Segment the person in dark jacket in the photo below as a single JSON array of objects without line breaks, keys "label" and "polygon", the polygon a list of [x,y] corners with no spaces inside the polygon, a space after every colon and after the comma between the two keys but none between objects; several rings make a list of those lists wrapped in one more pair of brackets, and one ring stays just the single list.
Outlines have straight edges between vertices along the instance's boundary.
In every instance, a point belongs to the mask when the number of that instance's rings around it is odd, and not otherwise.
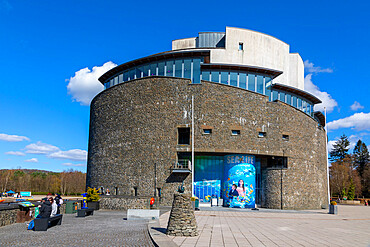
[{"label": "person in dark jacket", "polygon": [[51,214],[52,210],[52,208],[51,203],[46,199],[48,198],[43,198],[42,200],[43,202],[41,206],[39,212],[39,216],[38,214],[37,218],[49,218]]},{"label": "person in dark jacket", "polygon": [[64,201],[62,199],[60,195],[61,194],[55,194],[54,202],[55,201],[57,205],[57,214],[60,214],[60,208],[62,203],[60,203]]}]

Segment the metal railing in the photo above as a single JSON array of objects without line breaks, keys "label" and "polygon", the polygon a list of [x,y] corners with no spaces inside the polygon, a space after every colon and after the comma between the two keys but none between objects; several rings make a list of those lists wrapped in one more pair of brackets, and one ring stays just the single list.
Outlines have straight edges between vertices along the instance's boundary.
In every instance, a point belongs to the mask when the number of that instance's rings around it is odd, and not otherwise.
[{"label": "metal railing", "polygon": [[175,163],[172,167],[173,171],[174,169],[179,170],[191,170],[191,161],[186,159],[179,159],[177,163]]}]

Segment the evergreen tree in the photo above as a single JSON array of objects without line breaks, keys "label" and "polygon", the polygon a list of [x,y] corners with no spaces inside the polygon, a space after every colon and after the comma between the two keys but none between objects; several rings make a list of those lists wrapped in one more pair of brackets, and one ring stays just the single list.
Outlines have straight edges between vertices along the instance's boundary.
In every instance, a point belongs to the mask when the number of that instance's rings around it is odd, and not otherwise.
[{"label": "evergreen tree", "polygon": [[350,182],[350,183],[348,191],[348,200],[353,200],[355,197],[355,186],[353,182],[353,180],[351,177]]},{"label": "evergreen tree", "polygon": [[333,145],[333,149],[330,153],[330,160],[331,162],[340,161],[344,159],[348,153],[350,143],[347,136],[344,133],[337,142]]},{"label": "evergreen tree", "polygon": [[369,152],[365,143],[360,140],[358,140],[353,152],[355,161],[355,165],[356,169],[359,173],[360,176],[363,177],[363,173],[365,169],[368,165],[370,161],[370,157]]},{"label": "evergreen tree", "polygon": [[346,198],[347,198],[346,188],[343,188],[341,194],[343,199]]}]

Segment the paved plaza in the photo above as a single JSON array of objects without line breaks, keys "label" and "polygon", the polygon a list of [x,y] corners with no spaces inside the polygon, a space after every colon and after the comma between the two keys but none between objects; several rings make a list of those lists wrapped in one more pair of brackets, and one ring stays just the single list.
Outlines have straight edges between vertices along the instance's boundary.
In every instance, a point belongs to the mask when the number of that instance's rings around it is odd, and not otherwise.
[{"label": "paved plaza", "polygon": [[[327,210],[301,211],[286,211],[262,209],[258,211],[254,211],[247,209],[205,208],[195,213],[198,224],[199,237],[168,237],[180,247],[200,246],[370,246],[370,207],[358,206],[343,206],[339,206],[339,215],[329,215]],[[169,212],[167,212],[160,217],[160,226],[162,230],[166,228]]]},{"label": "paved plaza", "polygon": [[118,211],[94,211],[94,215],[83,218],[77,218],[75,214],[64,214],[63,217],[62,225],[50,228],[45,232],[36,232],[28,230],[26,223],[19,223],[2,227],[0,229],[0,246],[139,246],[154,246],[147,231],[147,221],[139,220],[129,221],[125,220],[126,213]]}]

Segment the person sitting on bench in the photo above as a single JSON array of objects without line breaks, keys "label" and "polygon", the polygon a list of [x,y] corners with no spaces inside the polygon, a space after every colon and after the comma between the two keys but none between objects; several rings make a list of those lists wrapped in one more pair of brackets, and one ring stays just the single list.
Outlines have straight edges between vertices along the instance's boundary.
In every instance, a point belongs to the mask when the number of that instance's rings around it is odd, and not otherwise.
[{"label": "person sitting on bench", "polygon": [[51,214],[52,210],[52,207],[50,202],[47,198],[43,198],[42,200],[43,202],[41,206],[39,211],[39,215],[35,218],[49,218]]},{"label": "person sitting on bench", "polygon": [[51,197],[48,199],[51,204],[51,208],[52,208],[50,217],[52,217],[56,215],[57,215],[58,206],[57,205],[53,198],[54,197]]}]

